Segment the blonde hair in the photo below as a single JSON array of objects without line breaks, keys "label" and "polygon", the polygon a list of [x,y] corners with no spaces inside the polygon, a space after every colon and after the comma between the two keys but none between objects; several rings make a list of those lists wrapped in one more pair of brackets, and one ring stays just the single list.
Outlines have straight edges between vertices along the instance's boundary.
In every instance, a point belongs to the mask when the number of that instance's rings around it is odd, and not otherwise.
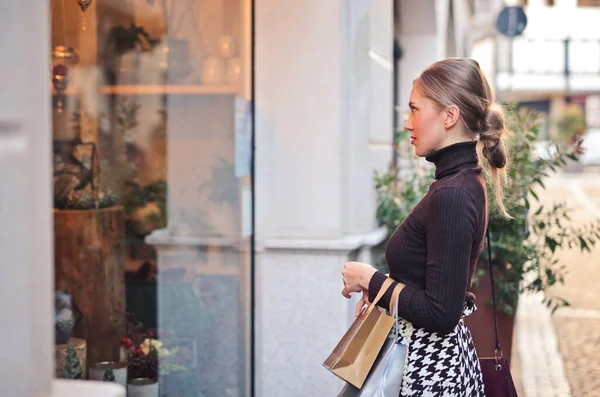
[{"label": "blonde hair", "polygon": [[433,64],[426,69],[415,79],[414,84],[418,84],[422,94],[439,105],[443,108],[453,105],[458,107],[461,119],[467,133],[479,141],[479,148],[485,160],[487,170],[492,178],[495,194],[495,202],[498,209],[505,217],[510,218],[503,201],[504,186],[506,182],[506,170],[508,163],[508,154],[505,139],[506,134],[505,117],[502,107],[494,103],[493,93],[479,65],[475,60],[468,58],[449,58]]}]

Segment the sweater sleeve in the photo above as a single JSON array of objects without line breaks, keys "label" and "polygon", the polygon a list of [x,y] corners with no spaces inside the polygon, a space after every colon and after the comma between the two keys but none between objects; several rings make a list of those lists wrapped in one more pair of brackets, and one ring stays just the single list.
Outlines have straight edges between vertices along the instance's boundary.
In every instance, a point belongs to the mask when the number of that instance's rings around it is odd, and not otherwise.
[{"label": "sweater sleeve", "polygon": [[[469,280],[469,269],[471,252],[476,225],[476,208],[473,197],[459,187],[447,187],[434,192],[429,198],[427,220],[425,225],[427,254],[425,268],[425,290],[407,286],[400,293],[398,303],[399,315],[416,325],[441,334],[446,334],[452,331],[460,319]],[[378,282],[380,276],[374,277],[372,282]]]},{"label": "sweater sleeve", "polygon": [[[369,283],[369,301],[373,302],[380,290],[383,284],[388,277],[388,276],[378,271],[373,274],[373,275]],[[391,301],[392,295],[394,289],[398,283],[395,280],[385,293],[380,300],[377,305],[388,310]]]}]

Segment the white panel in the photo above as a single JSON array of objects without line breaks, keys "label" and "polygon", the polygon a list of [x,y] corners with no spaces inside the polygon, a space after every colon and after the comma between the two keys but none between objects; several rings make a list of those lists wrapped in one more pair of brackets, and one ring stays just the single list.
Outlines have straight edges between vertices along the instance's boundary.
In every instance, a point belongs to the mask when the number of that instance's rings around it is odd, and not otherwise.
[{"label": "white panel", "polygon": [[340,205],[342,211],[341,216],[344,234],[351,234],[365,232],[371,230],[374,224],[374,214],[372,196],[372,176],[371,165],[369,157],[364,155],[368,147],[370,120],[377,116],[371,114],[372,101],[370,96],[373,78],[372,74],[370,48],[372,24],[377,22],[371,18],[371,2],[367,0],[346,3],[347,11],[344,19],[346,32],[343,37],[349,39],[341,41],[348,58],[341,64],[347,65],[341,69],[342,77],[347,73],[347,84],[344,102],[347,107],[344,119],[347,123],[341,134],[340,148],[343,158],[342,167],[343,193]]},{"label": "white panel", "polygon": [[4,341],[0,363],[0,396],[27,397],[49,395],[53,373],[53,265],[52,232],[51,149],[49,73],[49,2],[39,1],[32,4],[20,1],[2,1],[0,8],[0,47],[3,51],[0,67],[0,179],[0,312],[6,320],[0,328],[0,340]]},{"label": "white panel", "polygon": [[561,91],[565,89],[565,80],[563,76],[554,74],[539,74],[535,75],[529,74],[515,74],[511,76],[507,73],[503,72],[497,74],[497,86],[498,90],[507,91],[513,90],[534,91]]},{"label": "white panel", "polygon": [[400,93],[400,110],[403,111],[407,110],[408,103],[413,82],[416,76],[423,71],[426,67],[439,60],[432,48],[437,48],[438,41],[435,35],[421,35],[419,36],[405,36],[401,37],[401,41],[403,50],[403,56],[400,62]]},{"label": "white panel", "polygon": [[393,5],[391,0],[371,0],[371,13],[370,66],[371,85],[369,94],[370,112],[370,141],[380,143],[390,143],[393,135],[393,31]]},{"label": "white panel", "polygon": [[256,61],[255,65],[256,87],[256,183],[257,233],[262,238],[277,237],[336,236],[341,235],[340,208],[341,196],[340,159],[341,121],[344,116],[341,106],[343,76],[341,76],[341,14],[339,1],[308,0],[300,2],[282,2],[278,0],[258,0],[255,5],[256,31]]},{"label": "white panel", "polygon": [[575,91],[590,92],[594,92],[596,93],[600,91],[600,75],[582,75],[572,74],[570,80],[570,86],[569,88]]},{"label": "white panel", "polygon": [[521,39],[515,39],[513,43],[513,64],[515,72],[557,72],[559,73],[564,70],[565,58],[564,45],[562,41],[532,41]]},{"label": "white panel", "polygon": [[412,35],[435,34],[437,28],[436,19],[436,4],[437,0],[396,0],[400,8],[400,29],[402,35]]},{"label": "white panel", "polygon": [[[371,130],[376,120],[383,120],[377,127],[391,132],[391,47],[385,52],[384,31],[391,31],[391,8],[387,16],[369,0],[284,2],[277,0],[258,0],[256,6],[256,202],[258,254],[257,259],[257,359],[256,363],[257,395],[264,397],[336,396],[344,383],[320,366],[352,321],[353,303],[341,297],[340,271],[350,253],[369,245],[365,238],[374,226],[373,158],[370,144]],[[371,34],[380,35],[371,49]],[[374,31],[373,24],[389,24]]]},{"label": "white panel", "polygon": [[600,41],[574,41],[570,43],[569,54],[569,68],[572,73],[582,73],[580,72],[596,73],[600,72]]},{"label": "white panel", "polygon": [[370,139],[372,143],[391,143],[393,138],[393,73],[372,60],[370,64],[371,76],[370,99],[370,110],[371,114],[370,133]]},{"label": "white panel", "polygon": [[370,0],[370,46],[372,50],[389,60],[391,63],[393,54],[393,0]]},{"label": "white panel", "polygon": [[544,7],[530,6],[526,8],[526,13],[528,17],[528,24],[523,34],[527,38],[563,39],[568,37],[575,38],[583,38],[587,39],[600,38],[600,32],[597,28],[597,22],[600,17],[600,9],[592,7],[578,8],[568,4],[564,6]]}]

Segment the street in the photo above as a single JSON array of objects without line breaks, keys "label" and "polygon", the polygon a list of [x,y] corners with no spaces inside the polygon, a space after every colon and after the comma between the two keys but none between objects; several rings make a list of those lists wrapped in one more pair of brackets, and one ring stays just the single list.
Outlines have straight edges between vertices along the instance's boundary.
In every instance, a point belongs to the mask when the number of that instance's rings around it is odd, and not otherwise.
[{"label": "street", "polygon": [[[564,285],[553,288],[551,294],[564,298],[570,303],[569,307],[559,309],[552,317],[536,297],[523,296],[519,303],[513,356],[517,358],[512,364],[512,371],[520,396],[533,397],[568,397],[600,396],[600,332],[600,290],[597,285],[600,278],[600,244],[596,244],[591,254],[580,253],[578,249],[561,252],[558,259],[568,267]],[[581,173],[563,173],[548,180],[547,189],[540,194],[541,203],[566,202],[572,210],[573,225],[582,225],[600,217],[600,171],[589,166]]]}]

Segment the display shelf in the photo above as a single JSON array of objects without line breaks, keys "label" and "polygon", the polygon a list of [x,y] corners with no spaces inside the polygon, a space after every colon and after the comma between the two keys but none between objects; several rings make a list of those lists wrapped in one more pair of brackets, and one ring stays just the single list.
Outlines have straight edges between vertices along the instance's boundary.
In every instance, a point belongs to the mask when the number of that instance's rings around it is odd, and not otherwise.
[{"label": "display shelf", "polygon": [[101,92],[105,94],[118,95],[141,95],[164,94],[234,94],[238,92],[238,87],[229,85],[114,85],[108,86],[101,86]]},{"label": "display shelf", "polygon": [[[166,94],[181,95],[196,95],[219,94],[236,94],[239,90],[237,86],[221,85],[105,85],[99,87],[99,92],[109,95],[162,95]],[[68,96],[78,94],[73,87],[69,87],[65,90],[64,95]],[[51,88],[53,95],[57,95],[56,90]]]}]

